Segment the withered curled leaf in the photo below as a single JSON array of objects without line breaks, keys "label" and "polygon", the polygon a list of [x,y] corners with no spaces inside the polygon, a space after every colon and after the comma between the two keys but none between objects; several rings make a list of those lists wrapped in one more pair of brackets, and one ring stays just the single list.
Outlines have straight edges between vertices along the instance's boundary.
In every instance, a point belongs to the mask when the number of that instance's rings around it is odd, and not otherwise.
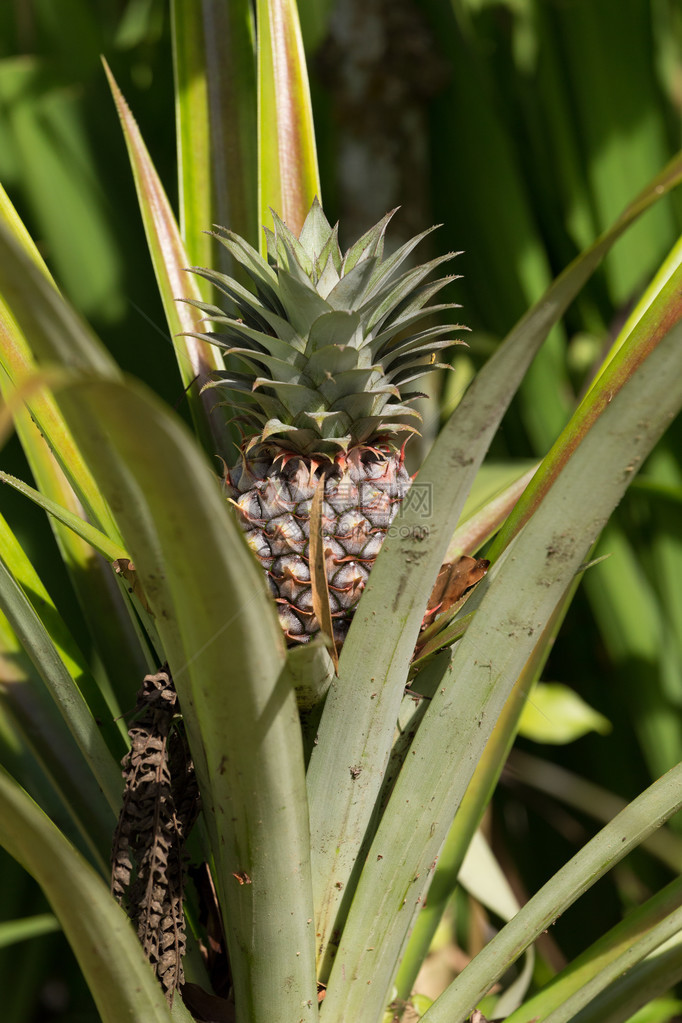
[{"label": "withered curled leaf", "polygon": [[486,573],[490,563],[487,559],[477,559],[463,554],[455,561],[444,564],[439,573],[427,607],[427,612],[436,613],[444,613],[454,606]]},{"label": "withered curled leaf", "polygon": [[185,876],[184,843],[198,812],[198,792],[192,763],[177,705],[177,696],[169,670],[166,665],[158,674],[146,676],[139,692],[134,716],[129,731],[131,749],[122,762],[125,787],[122,807],[112,846],[112,894],[125,909],[136,927],[141,944],[160,981],[169,1001],[184,979],[182,961],[185,949],[184,890]]}]

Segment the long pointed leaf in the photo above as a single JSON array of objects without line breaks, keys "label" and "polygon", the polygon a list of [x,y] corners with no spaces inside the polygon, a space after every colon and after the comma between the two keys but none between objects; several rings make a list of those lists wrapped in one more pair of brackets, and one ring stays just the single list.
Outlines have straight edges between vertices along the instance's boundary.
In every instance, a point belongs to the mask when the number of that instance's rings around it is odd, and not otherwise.
[{"label": "long pointed leaf", "polygon": [[[506,554],[478,587],[485,593],[478,612],[454,654],[449,679],[431,701],[372,846],[344,930],[325,998],[337,1014],[342,1003],[348,1020],[355,1018],[361,997],[365,1012],[371,1003],[377,1013],[389,987],[411,914],[402,911],[401,898],[414,907],[424,894],[430,869],[493,727],[532,649],[630,479],[628,467],[639,464],[682,405],[682,381],[672,389],[669,383],[682,357],[682,328],[678,324],[607,407],[565,466],[536,512],[532,532],[522,531]],[[433,764],[431,752],[436,747],[442,752],[437,764]],[[364,982],[370,974],[375,979],[368,992]],[[430,768],[428,783],[422,773]],[[445,749],[451,768],[446,770]]]},{"label": "long pointed leaf", "polygon": [[[112,830],[115,820],[112,810],[101,797],[101,791],[60,712],[4,615],[0,614],[0,661],[2,665],[2,676],[0,680],[0,722],[5,722],[17,745],[25,744],[26,752],[22,762],[5,759],[5,766],[40,803],[47,813],[64,828],[70,827],[62,815],[65,808],[77,833],[69,832],[100,869],[104,877],[108,874]],[[60,802],[55,803],[54,792]]]},{"label": "long pointed leaf", "polygon": [[[625,807],[626,801],[608,790],[545,759],[514,749],[506,765],[506,770],[514,781],[548,794],[583,814],[587,814],[601,822],[607,822]],[[676,874],[682,869],[682,839],[670,829],[662,828],[651,836],[641,847]]]},{"label": "long pointed leaf", "polygon": [[491,557],[495,557],[522,527],[545,491],[551,487],[554,477],[594,421],[629,379],[667,332],[682,316],[682,263],[680,263],[632,329],[625,341],[618,344],[617,349],[601,374],[598,381],[589,391],[566,428],[544,460],[540,469],[524,492],[491,549]]},{"label": "long pointed leaf", "polygon": [[[257,94],[254,13],[251,0],[201,0],[205,49],[204,54],[208,87],[211,145],[210,165],[213,173],[214,213],[213,222],[229,227],[257,247],[260,230],[258,191]],[[181,0],[187,18],[197,18],[196,4],[190,0]],[[235,273],[241,280],[241,271],[234,265],[222,267],[226,272]]]},{"label": "long pointed leaf", "polygon": [[29,602],[31,611],[41,624],[68,675],[77,680],[84,693],[91,711],[100,721],[100,730],[117,754],[122,753],[122,748],[117,745],[126,735],[124,727],[120,722],[117,727],[111,719],[121,711],[115,702],[108,706],[104,695],[94,681],[84,658],[54,603],[26,554],[4,519],[0,515],[0,558],[11,578],[12,582]]},{"label": "long pointed leaf", "polygon": [[106,745],[95,720],[82,695],[66,668],[46,630],[26,596],[10,574],[4,561],[0,560],[0,607],[44,680],[105,795],[110,806],[117,813],[120,806],[122,785],[119,767]]},{"label": "long pointed leaf", "polygon": [[[257,0],[259,103],[259,211],[261,224],[270,224],[269,208],[274,209],[297,237],[314,197],[321,198],[308,78],[295,0]],[[261,239],[261,251],[265,253],[265,240]]]},{"label": "long pointed leaf", "polygon": [[[110,705],[115,707],[117,698],[123,707],[133,702],[139,680],[149,669],[136,633],[137,620],[125,593],[112,579],[111,565],[97,555],[97,550],[118,556],[125,553],[118,540],[117,528],[111,525],[111,516],[82,460],[53,400],[46,398],[56,421],[60,421],[58,436],[52,438],[68,437],[68,447],[61,450],[62,457],[70,467],[70,476],[84,492],[93,494],[89,504],[97,506],[105,517],[106,533],[85,521],[83,506],[47,443],[43,433],[25,407],[14,410],[14,424],[41,496],[29,490],[23,490],[44,507],[56,511],[50,520],[60,552],[71,577],[83,616],[92,636],[106,674],[101,676],[101,684]],[[2,369],[0,379],[9,408],[13,406],[18,395],[25,393],[25,383],[17,390],[10,386]],[[37,404],[46,407],[44,388],[36,388]],[[39,380],[45,374],[37,374],[26,381]],[[73,463],[68,460],[74,452],[77,456]]]},{"label": "long pointed leaf", "polygon": [[[45,496],[68,508],[71,513],[81,515],[84,507],[90,516],[115,543],[119,538],[109,510],[101,498],[51,395],[41,388],[30,396],[29,409],[14,412],[14,424],[36,483]],[[136,637],[125,608],[123,595],[106,578],[109,568],[96,558],[93,548],[55,520],[51,520],[54,534],[72,580],[82,610],[106,669],[109,682],[124,701],[132,679],[141,677],[145,672]],[[12,401],[11,396],[27,377],[35,380],[35,367],[24,338],[8,314],[4,312],[0,329],[0,386],[6,401]],[[51,280],[49,273],[9,200],[0,186],[0,215],[14,237],[37,267]]]},{"label": "long pointed leaf", "polygon": [[[339,660],[340,685],[328,695],[308,773],[315,900],[323,949],[340,923],[337,914],[371,816],[389,754],[402,691],[427,601],[474,477],[504,413],[529,364],[548,333],[617,238],[663,193],[682,179],[682,158],[678,158],[632,203],[617,222],[559,276],[542,299],[522,319],[478,375],[439,436],[417,478],[413,498],[401,509],[400,530],[386,537]],[[362,774],[354,780],[343,775],[343,766],[349,763],[365,765]],[[329,841],[328,819],[344,822],[335,842]],[[353,706],[352,722],[347,707]]]},{"label": "long pointed leaf", "polygon": [[[520,907],[507,878],[480,830],[474,834],[459,872],[459,881],[464,889],[483,906],[490,910],[503,921],[509,921],[518,911]],[[506,1018],[520,1004],[532,978],[535,958],[533,946],[526,950],[524,966],[513,981],[502,993],[495,1004],[495,1016]]]},{"label": "long pointed leaf", "polygon": [[22,481],[0,470],[0,483],[4,483],[14,488],[58,520],[105,557],[112,561],[127,558],[127,553],[122,546],[113,542],[102,532],[72,512],[53,501]]},{"label": "long pointed leaf", "polygon": [[[206,43],[202,18],[198,16],[196,0],[171,0],[171,21],[175,91],[176,146],[178,159],[179,224],[180,232],[191,265],[214,266],[214,247],[211,237],[206,233],[217,220],[214,212],[212,172],[214,165],[212,150],[215,143],[210,126],[208,85],[206,63]],[[210,297],[206,288],[205,297]]]},{"label": "long pointed leaf", "polygon": [[424,1015],[424,1023],[463,1023],[476,1003],[508,966],[561,912],[575,901],[613,865],[619,861],[682,806],[682,765],[678,765],[639,796],[577,854],[521,909],[512,922],[501,930]]},{"label": "long pointed leaf", "polygon": [[[51,395],[41,389],[27,401],[30,413],[81,501],[90,514],[111,537],[116,537],[115,527],[109,511],[101,498]],[[24,337],[6,305],[0,301],[0,363],[3,371],[0,375],[0,384],[5,397],[26,379],[35,375],[36,367]],[[8,235],[23,252],[26,259],[40,271],[56,292],[50,275],[2,187],[0,185],[0,221]],[[31,457],[32,443],[27,446],[27,455]],[[21,280],[15,282],[15,287],[21,288]],[[17,428],[23,433],[21,421]]]},{"label": "long pointed leaf", "polygon": [[[137,938],[124,912],[113,900],[105,883],[21,788],[5,772],[0,772],[0,842],[39,882],[63,928],[82,969],[94,998],[103,1023],[171,1023],[171,1014],[160,987],[145,958]],[[173,1018],[189,1022],[191,1016],[179,1005]]]},{"label": "long pointed leaf", "polygon": [[189,263],[175,218],[134,119],[106,63],[105,69],[123,129],[136,185],[139,202],[150,252],[182,381],[188,392],[188,398],[196,429],[210,453],[229,450],[231,444],[222,408],[217,408],[210,392],[202,391],[212,372],[224,367],[218,349],[195,336],[203,321],[200,310],[186,302],[179,302],[180,297],[201,302],[202,296],[196,280],[187,270]]},{"label": "long pointed leaf", "polygon": [[[315,1004],[314,935],[302,742],[295,697],[289,679],[278,680],[284,664],[284,640],[265,581],[201,451],[178,420],[146,389],[122,383],[112,371],[95,380],[92,370],[102,366],[86,332],[13,243],[0,230],[0,290],[15,299],[14,313],[23,326],[40,361],[60,364],[64,357],[80,369],[85,382],[60,390],[59,404],[83,449],[103,494],[112,504],[154,615],[176,684],[204,802],[204,810],[216,860],[216,881],[231,953],[238,1021],[298,1018],[302,1002]],[[263,953],[256,956],[242,954],[254,944]]]},{"label": "long pointed leaf", "polygon": [[238,1022],[257,1019],[266,1023],[300,1016],[302,1001],[315,1004],[314,939],[302,742],[294,692],[287,677],[280,681],[285,656],[281,629],[263,577],[201,453],[180,423],[174,420],[154,397],[139,387],[93,381],[75,386],[61,397],[70,423],[90,454],[104,493],[122,499],[119,521],[154,614],[174,678],[200,784],[203,805],[216,861],[216,880],[230,951]]},{"label": "long pointed leaf", "polygon": [[425,959],[450,896],[454,892],[461,867],[503,767],[509,750],[513,743],[524,704],[547,658],[552,639],[556,633],[575,589],[576,583],[550,619],[523,668],[501,713],[477,765],[450,830],[440,852],[425,906],[415,914],[415,921],[395,979],[399,997],[409,998],[421,965]]},{"label": "long pointed leaf", "polygon": [[[682,879],[676,879],[641,905],[637,907],[582,953],[509,1017],[509,1023],[530,1023],[534,1020],[545,1019],[547,1014],[557,1009],[561,1010],[574,994],[578,992],[604,969],[616,961],[653,928],[679,908],[682,903]],[[654,832],[642,845],[656,836]]]}]

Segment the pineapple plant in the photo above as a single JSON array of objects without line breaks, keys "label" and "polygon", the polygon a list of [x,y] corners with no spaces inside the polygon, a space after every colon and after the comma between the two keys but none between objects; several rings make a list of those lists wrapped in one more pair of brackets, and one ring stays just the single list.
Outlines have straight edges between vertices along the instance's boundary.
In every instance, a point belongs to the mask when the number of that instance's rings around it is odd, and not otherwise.
[{"label": "pineapple plant", "polygon": [[316,489],[324,479],[322,522],[325,569],[335,642],[341,645],[385,535],[409,491],[411,480],[404,463],[406,438],[415,433],[420,414],[412,407],[420,392],[406,389],[426,373],[447,366],[437,361],[438,353],[462,342],[450,335],[460,328],[451,324],[424,327],[424,320],[435,311],[454,309],[454,304],[428,305],[431,298],[454,278],[450,275],[425,284],[429,273],[454,256],[447,254],[418,267],[399,272],[426,232],[408,241],[391,255],[384,255],[385,232],[392,214],[388,214],[342,255],[336,227],[332,228],[315,198],[298,239],[276,213],[273,232],[267,228],[267,262],[241,237],[222,228],[216,235],[255,284],[255,295],[246,290],[233,278],[209,269],[197,270],[232,301],[232,315],[215,306],[196,302],[216,325],[215,332],[196,335],[227,350],[247,371],[216,373],[212,385],[236,411],[245,435],[237,462],[225,470],[225,491],[236,509],[249,544],[265,570],[288,641],[305,642],[320,629],[314,610],[309,557],[310,510]]},{"label": "pineapple plant", "polygon": [[[96,680],[18,541],[0,518],[0,589],[9,624],[0,639],[23,684],[4,686],[3,703],[29,735],[27,766],[55,770],[55,791],[13,757],[0,775],[0,843],[42,886],[78,958],[103,1023],[222,1019],[246,1023],[381,1023],[412,1005],[424,1023],[463,1023],[496,981],[503,985],[488,1016],[513,1020],[572,1018],[616,984],[633,983],[629,1005],[638,1008],[637,975],[652,993],[670,986],[666,956],[655,962],[650,952],[680,933],[680,882],[661,890],[593,947],[526,1000],[532,962],[508,988],[509,967],[583,891],[680,808],[682,766],[657,781],[566,864],[432,1003],[414,998],[416,975],[470,846],[483,870],[481,898],[502,880],[474,837],[559,618],[598,535],[639,465],[680,407],[680,256],[648,293],[615,353],[515,507],[520,488],[467,524],[463,504],[501,418],[545,337],[620,233],[682,174],[679,160],[562,274],[490,358],[451,413],[418,473],[434,495],[429,534],[391,533],[390,522],[402,507],[405,528],[420,521],[403,461],[404,443],[418,426],[410,384],[451,341],[452,327],[418,329],[441,282],[424,283],[439,261],[399,276],[400,254],[383,258],[384,222],[343,256],[317,206],[299,231],[318,183],[303,159],[307,118],[293,5],[257,3],[260,92],[246,82],[261,134],[257,180],[265,193],[248,205],[255,226],[269,205],[281,210],[263,261],[228,231],[218,234],[255,281],[254,295],[228,279],[201,270],[232,302],[228,312],[209,305],[181,268],[213,260],[197,250],[200,228],[222,217],[205,213],[192,169],[206,169],[197,102],[193,33],[198,27],[195,4],[173,4],[184,174],[179,229],[128,110],[118,101],[159,284],[184,384],[198,376],[211,386],[187,390],[199,444],[176,414],[119,366],[52,284],[22,225],[0,191],[1,382],[40,490],[11,481],[50,513],[76,582],[101,570],[98,597],[111,593],[111,563],[129,571],[110,613],[85,590],[84,615],[98,629]],[[232,991],[205,974],[200,934],[187,934],[186,983],[170,1008],[121,907],[110,897],[106,856],[120,800],[121,729],[133,681],[167,661],[201,793],[201,826],[193,838],[211,872]],[[475,551],[506,519],[489,552],[493,566],[462,616],[415,643],[439,567],[455,550]],[[319,643],[300,643],[318,628],[309,608],[321,558],[310,549],[321,507],[335,635],[345,645],[335,665]],[[239,458],[225,470],[225,488],[262,563],[251,558],[208,459],[223,450],[215,397],[236,410],[245,432]],[[314,743],[307,743],[295,699],[301,684],[328,684]],[[287,9],[291,31],[271,31],[267,13]],[[241,376],[220,366],[220,345],[249,371]],[[265,579],[274,590],[291,646],[286,646]],[[267,163],[291,159],[286,185]],[[372,577],[360,607],[352,601],[371,567]],[[241,226],[235,202],[230,221],[251,242],[257,236]],[[286,104],[299,111],[293,146]],[[157,670],[145,688],[169,691]],[[215,144],[237,133],[214,130],[206,136]],[[217,331],[202,334],[201,316],[212,317]],[[355,528],[367,544],[344,547]],[[238,75],[241,63],[225,58],[221,67]]]}]

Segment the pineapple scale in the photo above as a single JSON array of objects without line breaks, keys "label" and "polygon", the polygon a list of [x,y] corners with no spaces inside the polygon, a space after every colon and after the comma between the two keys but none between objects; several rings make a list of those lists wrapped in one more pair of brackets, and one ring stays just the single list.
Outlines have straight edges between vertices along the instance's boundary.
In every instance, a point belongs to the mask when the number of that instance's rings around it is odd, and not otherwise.
[{"label": "pineapple scale", "polygon": [[[226,494],[237,509],[247,541],[266,572],[287,639],[292,642],[306,642],[320,630],[313,611],[309,561],[309,521],[311,504],[319,479],[314,462],[294,454],[288,459],[244,458],[225,473]],[[342,643],[372,567],[386,535],[412,482],[405,468],[402,453],[363,448],[338,457],[326,474],[322,520],[327,582],[336,643]]]}]

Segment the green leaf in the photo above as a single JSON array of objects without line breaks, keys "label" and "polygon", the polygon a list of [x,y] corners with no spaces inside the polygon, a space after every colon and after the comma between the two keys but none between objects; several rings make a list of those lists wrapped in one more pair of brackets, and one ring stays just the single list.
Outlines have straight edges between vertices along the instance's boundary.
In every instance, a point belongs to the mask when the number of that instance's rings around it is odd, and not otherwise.
[{"label": "green leaf", "polygon": [[295,692],[300,716],[305,761],[308,762],[311,750],[315,743],[318,723],[326,694],[335,677],[335,667],[327,649],[320,640],[296,646],[288,650],[280,684],[293,687]]},{"label": "green leaf", "polygon": [[[670,379],[682,355],[682,326],[674,327],[605,409],[562,470],[534,516],[533,527],[521,531],[512,547],[478,586],[483,595],[478,612],[455,651],[447,680],[432,699],[371,847],[350,910],[327,989],[331,1014],[343,1003],[352,1016],[362,998],[365,1011],[377,1011],[386,996],[412,914],[401,912],[404,898],[413,908],[425,892],[430,870],[486,742],[527,659],[628,482],[628,466],[639,464],[682,405],[682,387],[670,389]],[[368,990],[363,982],[371,975],[379,991]],[[325,714],[321,723],[318,749],[324,737]],[[436,763],[432,756],[433,748],[441,752]],[[344,674],[343,649],[340,667],[341,679]]]},{"label": "green leaf", "polygon": [[[269,208],[274,209],[295,235],[299,234],[314,197],[321,197],[309,85],[295,0],[257,0],[259,147],[259,222],[269,224]],[[265,252],[265,240],[261,239],[261,252]]]},{"label": "green leaf", "polygon": [[112,831],[116,817],[104,799],[96,779],[58,707],[4,615],[0,613],[0,656],[5,666],[0,692],[0,735],[4,732],[12,737],[12,753],[5,752],[4,766],[18,777],[54,820],[63,821],[63,829],[70,828],[65,812],[74,824],[69,833],[106,877],[108,873]]},{"label": "green leaf", "polygon": [[[563,969],[509,1017],[509,1023],[530,1023],[534,1020],[545,1019],[555,1010],[562,1011],[564,1006],[587,985],[596,980],[604,969],[609,970],[615,964],[624,965],[622,957],[651,933],[653,929],[679,911],[682,898],[682,882],[679,877],[627,914],[624,919],[611,928]],[[617,987],[629,989],[629,998],[636,991],[641,997],[644,984],[641,972],[649,972],[649,981],[656,983],[657,968],[651,964],[649,970],[638,970],[636,965],[626,977],[621,973]],[[596,1004],[590,1018],[602,1019]],[[677,937],[678,948],[671,951],[679,957],[679,944],[682,939]],[[639,992],[634,976],[640,972]],[[648,992],[648,997],[655,995],[657,991],[655,987]],[[652,841],[653,835],[644,841]],[[624,1004],[629,1004],[626,996]]]},{"label": "green leaf", "polygon": [[[666,945],[673,943],[678,953],[681,942],[679,934],[682,927],[682,906],[665,917],[638,940],[630,944],[624,951],[605,966],[592,978],[584,982],[579,989],[564,999],[562,1005],[545,1017],[546,1023],[567,1023],[576,1019],[580,1010],[593,1008],[598,996],[606,990],[609,985],[616,985],[635,965],[652,956]],[[640,1003],[641,996],[631,1002],[633,1007]]]},{"label": "green leaf", "polygon": [[[478,902],[504,921],[509,921],[521,908],[501,867],[480,830],[475,833],[462,863],[458,878],[459,882]],[[535,956],[531,946],[526,952],[524,967],[498,998],[495,1004],[495,1016],[506,1018],[520,1003],[532,979]]]},{"label": "green leaf", "polygon": [[[34,373],[16,391],[5,381],[6,408],[14,408],[14,424],[41,495],[34,500],[57,513],[50,520],[60,552],[71,577],[83,614],[107,673],[99,678],[110,705],[119,713],[115,692],[123,705],[134,699],[136,683],[150,666],[144,662],[135,628],[136,617],[122,588],[111,585],[111,566],[97,556],[95,549],[83,536],[97,540],[97,549],[111,553],[122,552],[116,527],[111,525],[111,516],[78,452],[70,464],[72,474],[93,496],[89,503],[103,509],[110,532],[108,536],[83,520],[83,507],[54,456],[36,422],[25,407],[17,408],[19,396],[44,410],[48,407],[58,423],[57,439],[68,437],[68,446],[62,453],[67,457],[77,450],[54,401],[46,399],[43,387],[28,395],[27,389],[46,375]],[[76,527],[76,532],[58,519],[63,512],[66,522]]]},{"label": "green leaf", "polygon": [[196,277],[187,272],[189,263],[174,215],[132,115],[105,62],[105,69],[123,129],[130,158],[148,244],[182,380],[187,393],[197,433],[210,453],[229,450],[231,442],[222,409],[215,406],[211,393],[203,390],[212,373],[224,367],[219,350],[195,335],[203,322],[200,310],[190,303],[202,300]]},{"label": "green leaf", "polygon": [[54,915],[46,913],[20,919],[3,921],[0,924],[0,947],[7,947],[26,940],[60,930],[60,924]]},{"label": "green leaf", "polygon": [[[116,528],[109,510],[101,498],[51,394],[42,388],[25,396],[27,408],[43,436],[39,440],[34,430],[30,435],[21,418],[17,418],[17,426],[33,468],[43,458],[46,441],[74,490],[90,515],[111,538],[117,539]],[[26,322],[30,331],[32,322],[30,317],[31,295],[21,269],[10,286],[13,291],[4,294],[5,302],[0,301],[0,384],[6,399],[29,378],[35,378],[36,366],[34,355],[24,333],[14,317],[19,304],[30,313]],[[62,302],[46,268],[4,191],[0,185],[0,219],[3,234],[12,250],[21,252],[20,259],[25,266],[33,266],[44,276],[41,285],[48,302]],[[72,322],[81,325],[74,313]]]},{"label": "green leaf", "polygon": [[[250,0],[201,0],[201,18],[194,0],[174,0],[172,7],[176,79],[176,117],[179,121],[178,140],[181,205],[189,235],[191,227],[189,216],[191,208],[194,227],[205,231],[214,223],[228,226],[256,247],[259,239],[257,105],[256,63],[254,14]],[[209,186],[207,176],[210,171],[211,215],[205,223],[199,222],[208,200],[203,190]],[[222,268],[234,274],[237,268],[228,263]],[[192,238],[185,238],[189,251],[194,252]],[[201,182],[198,196],[193,190],[198,178]],[[208,105],[208,127],[204,105],[207,101]]]},{"label": "green leaf", "polygon": [[[256,1018],[266,1023],[300,1014],[302,1001],[316,1005],[313,917],[308,854],[308,825],[301,734],[294,692],[281,670],[284,663],[283,635],[264,577],[226,504],[217,480],[184,426],[150,393],[139,385],[90,380],[59,393],[67,418],[89,456],[103,493],[116,503],[122,531],[152,609],[176,685],[202,795],[202,802],[215,862],[215,880],[226,929],[239,1021]],[[259,955],[243,954],[256,947]]]},{"label": "green leaf", "polygon": [[[0,771],[0,842],[40,884],[61,924],[88,983],[103,1023],[120,1023],[123,1019],[136,1023],[171,1023],[171,1014],[161,989],[147,962],[131,925],[124,912],[114,901],[105,883],[21,788],[4,771]],[[175,1019],[192,1020],[180,1003],[174,1014]]]},{"label": "green leaf", "polygon": [[36,615],[45,629],[69,675],[80,680],[81,685],[86,694],[89,705],[100,720],[100,726],[116,750],[117,732],[120,738],[126,738],[126,732],[122,722],[117,726],[111,724],[111,719],[120,715],[120,709],[114,701],[108,706],[93,678],[79,648],[33,566],[4,519],[0,515],[0,559],[5,565],[15,583],[30,601]]},{"label": "green leaf", "polygon": [[334,677],[334,666],[326,647],[320,642],[311,642],[306,644],[295,646],[288,650],[285,670],[296,693],[300,712],[309,711],[322,702]]},{"label": "green leaf", "polygon": [[514,461],[506,463],[484,463],[479,470],[463,509],[461,519],[446,552],[445,561],[453,561],[462,554],[473,554],[493,535],[515,505],[536,471],[539,463]]},{"label": "green leaf", "polygon": [[111,562],[129,557],[124,548],[112,541],[100,530],[90,524],[77,515],[53,501],[22,481],[0,470],[0,482],[5,483],[17,490],[66,526],[87,543]]},{"label": "green leaf", "polygon": [[[609,555],[597,571],[587,573],[585,587],[608,654],[618,671],[622,687],[620,696],[629,709],[634,731],[652,776],[657,776],[682,758],[682,721],[677,711],[678,699],[667,682],[667,678],[675,679],[678,659],[674,645],[665,639],[672,602],[663,604],[665,611],[661,612],[654,584],[641,562],[635,544],[628,537],[619,522],[615,521],[608,525],[601,538],[597,553]],[[676,530],[674,526],[671,538],[674,547]],[[671,566],[661,564],[661,570],[667,572]]]},{"label": "green leaf", "polygon": [[568,907],[609,869],[682,806],[682,765],[679,765],[641,794],[559,871],[552,878],[484,948],[425,1014],[423,1023],[462,1023],[479,1000],[523,950]]},{"label": "green leaf", "polygon": [[425,959],[449,899],[456,887],[460,870],[471,842],[497,783],[516,735],[519,720],[527,695],[542,671],[554,639],[577,585],[574,580],[563,601],[555,610],[537,641],[521,672],[486,744],[439,855],[426,904],[415,916],[414,925],[396,976],[396,985],[399,997],[408,998],[421,966]]},{"label": "green leaf", "polygon": [[[110,512],[97,489],[49,391],[38,387],[29,394],[23,388],[37,382],[36,367],[25,338],[6,309],[0,311],[0,386],[6,401],[14,411],[14,424],[36,483],[43,495],[81,517],[84,507],[90,517],[115,544],[120,538]],[[104,686],[108,680],[124,701],[131,692],[131,680],[141,677],[145,670],[136,636],[129,615],[129,607],[121,591],[109,585],[110,568],[97,559],[93,548],[54,518],[52,524],[57,542],[70,575],[84,615],[107,671]],[[0,216],[26,254],[50,281],[49,273],[7,197],[0,186]],[[17,393],[22,394],[27,407],[17,408]]]},{"label": "green leaf", "polygon": [[11,202],[3,186],[0,183],[0,215],[2,220],[6,225],[11,234],[22,247],[26,253],[43,272],[48,279],[53,281],[49,271],[44,263],[34,242]]},{"label": "green leaf", "polygon": [[[593,209],[600,230],[608,223],[631,194],[652,176],[666,159],[665,119],[661,115],[661,97],[652,51],[641,44],[644,35],[651,31],[648,4],[638,3],[626,8],[616,0],[607,0],[598,5],[588,4],[571,12],[557,11],[557,30],[561,35],[562,66],[570,86],[570,100]],[[606,261],[604,268],[615,305],[625,302],[651,271],[673,239],[673,222],[669,205],[667,201],[639,224]],[[605,44],[617,31],[618,47],[614,50]],[[605,125],[609,125],[608,142],[605,141]]]},{"label": "green leaf", "polygon": [[629,1023],[668,1023],[677,1014],[682,1010],[682,1001],[672,997],[662,997],[650,1002],[631,1017]]},{"label": "green leaf", "polygon": [[[179,205],[179,229],[191,265],[214,266],[214,246],[208,231],[216,220],[212,175],[215,160],[212,150],[218,148],[217,139],[211,132],[204,19],[198,11],[195,0],[173,0],[170,4],[175,94],[175,110]],[[207,288],[204,297],[210,297]]]},{"label": "green leaf", "polygon": [[[552,484],[552,480],[595,420],[665,336],[670,327],[682,318],[682,300],[680,288],[682,281],[682,262],[678,262],[670,277],[666,279],[624,341],[617,341],[614,353],[596,382],[590,389],[528,486],[491,548],[490,557],[494,559],[526,521],[542,495]],[[637,463],[633,462],[629,472],[634,473]]]},{"label": "green leaf", "polygon": [[10,573],[4,560],[0,559],[0,608],[5,615],[55,700],[81,751],[84,755],[111,808],[117,813],[120,807],[122,786],[119,766],[107,747],[94,717],[41,620],[21,588]]},{"label": "green leaf", "polygon": [[[401,507],[399,529],[387,536],[355,615],[339,663],[340,685],[330,690],[320,724],[319,741],[312,754],[308,773],[315,899],[318,913],[324,901],[324,920],[317,919],[323,949],[342,921],[337,916],[342,900],[348,905],[346,889],[371,817],[392,742],[401,696],[426,604],[474,478],[501,419],[528,366],[550,330],[620,234],[663,193],[682,178],[681,156],[638,196],[609,231],[602,236],[555,280],[543,298],[526,314],[478,375],[440,434],[419,473],[413,497]],[[328,819],[344,822],[336,843],[328,842]],[[358,780],[347,777],[347,763],[365,765]],[[349,726],[348,707],[353,707],[353,724]]]},{"label": "green leaf", "polygon": [[102,320],[114,321],[123,313],[125,299],[123,289],[124,269],[107,205],[107,192],[98,184],[98,171],[91,139],[87,136],[77,89],[67,89],[50,68],[36,59],[19,58],[9,63],[5,58],[0,66],[0,94],[5,98],[11,89],[13,101],[3,104],[3,118],[10,133],[12,147],[18,159],[20,180],[39,234],[49,247],[56,273],[65,291],[81,310]]},{"label": "green leaf", "polygon": [[[527,82],[526,72],[498,84],[498,61],[490,58],[489,41],[472,26],[464,5],[429,4],[439,51],[447,54],[449,81],[432,105],[439,159],[433,162],[435,215],[447,225],[449,245],[466,250],[468,306],[470,318],[502,337],[522,313],[542,295],[551,280],[551,254],[545,241],[546,225],[536,211],[549,180],[560,178],[563,168],[557,159],[539,181],[533,181],[534,164],[526,165],[527,145],[518,146],[518,122],[504,115],[519,80]],[[561,327],[555,328],[524,377],[520,410],[525,427],[537,451],[543,451],[564,425],[570,410],[564,364],[565,341]],[[525,113],[530,104],[525,92],[513,99]],[[507,38],[494,44],[494,53],[505,51],[511,41]],[[540,76],[544,62],[538,60],[534,75]],[[569,258],[563,245],[558,265]],[[522,10],[517,6],[512,17],[515,25]],[[583,246],[595,236],[593,230],[583,240]],[[541,12],[533,10],[533,20],[542,18]],[[460,96],[467,95],[467,104],[459,103]],[[481,177],[481,166],[487,168],[484,181]],[[457,185],[452,187],[454,165]]]},{"label": "green leaf", "polygon": [[607,734],[611,729],[611,724],[607,719],[584,702],[576,692],[567,686],[557,683],[541,683],[536,685],[524,706],[519,725],[519,734],[540,743],[561,744],[571,742],[593,730],[601,734]]}]

